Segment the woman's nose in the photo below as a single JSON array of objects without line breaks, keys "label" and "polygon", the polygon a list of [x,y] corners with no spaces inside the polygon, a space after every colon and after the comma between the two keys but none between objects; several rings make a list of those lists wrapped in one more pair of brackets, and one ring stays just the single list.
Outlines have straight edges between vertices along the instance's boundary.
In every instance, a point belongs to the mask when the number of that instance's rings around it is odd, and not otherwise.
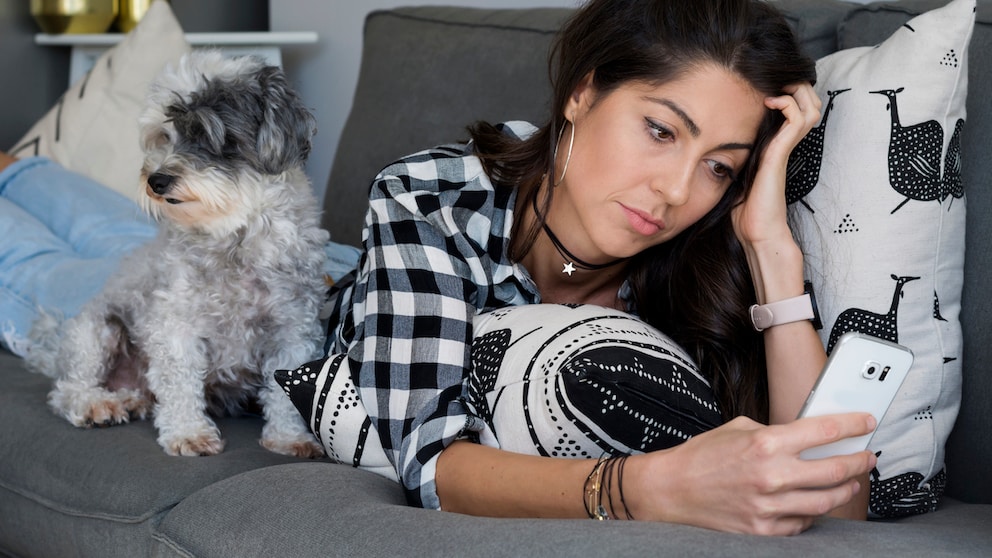
[{"label": "woman's nose", "polygon": [[690,189],[693,173],[693,169],[687,166],[682,166],[671,169],[670,172],[659,174],[654,180],[653,189],[663,196],[666,203],[671,206],[681,206],[688,202],[690,193]]}]

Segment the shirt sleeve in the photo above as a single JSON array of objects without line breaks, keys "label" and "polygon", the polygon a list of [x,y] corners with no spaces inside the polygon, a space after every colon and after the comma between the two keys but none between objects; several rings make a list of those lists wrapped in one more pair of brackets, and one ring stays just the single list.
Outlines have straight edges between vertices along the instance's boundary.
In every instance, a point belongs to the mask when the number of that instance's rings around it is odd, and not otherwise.
[{"label": "shirt sleeve", "polygon": [[354,294],[356,342],[352,344],[349,359],[362,400],[413,506],[440,508],[434,480],[437,458],[445,447],[482,421],[468,412],[462,391],[471,360],[472,321],[476,312],[479,277],[483,272],[485,249],[465,231],[479,227],[478,219],[493,196],[483,191],[463,187],[467,178],[464,158],[441,159],[426,157],[386,168],[373,183],[365,234],[366,260]]}]

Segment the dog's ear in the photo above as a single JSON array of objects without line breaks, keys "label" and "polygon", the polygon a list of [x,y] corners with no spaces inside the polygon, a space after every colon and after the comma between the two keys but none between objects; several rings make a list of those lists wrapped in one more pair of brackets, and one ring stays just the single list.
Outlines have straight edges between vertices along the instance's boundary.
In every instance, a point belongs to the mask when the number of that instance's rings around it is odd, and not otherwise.
[{"label": "dog's ear", "polygon": [[259,69],[257,77],[261,89],[262,101],[262,116],[257,137],[257,149],[259,158],[264,170],[270,174],[276,174],[284,171],[291,166],[302,165],[307,159],[311,150],[312,138],[316,131],[316,120],[312,113],[306,109],[297,93],[291,88],[282,70],[274,66],[265,66]]}]

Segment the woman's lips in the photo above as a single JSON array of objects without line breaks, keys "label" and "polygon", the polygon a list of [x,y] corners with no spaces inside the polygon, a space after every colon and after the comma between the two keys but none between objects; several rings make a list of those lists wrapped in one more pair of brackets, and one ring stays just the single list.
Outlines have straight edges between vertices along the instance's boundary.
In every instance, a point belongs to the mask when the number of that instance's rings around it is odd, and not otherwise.
[{"label": "woman's lips", "polygon": [[628,207],[620,204],[632,228],[641,235],[648,236],[655,234],[664,229],[664,222],[655,220],[647,213],[634,209]]}]

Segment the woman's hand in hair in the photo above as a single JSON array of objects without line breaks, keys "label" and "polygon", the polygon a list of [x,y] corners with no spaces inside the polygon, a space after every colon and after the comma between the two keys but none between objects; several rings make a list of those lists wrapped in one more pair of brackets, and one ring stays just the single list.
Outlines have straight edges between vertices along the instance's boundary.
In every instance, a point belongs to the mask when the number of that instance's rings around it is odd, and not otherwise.
[{"label": "woman's hand in hair", "polygon": [[787,95],[766,98],[765,104],[770,110],[779,110],[786,119],[760,155],[758,169],[747,196],[735,211],[735,229],[740,240],[745,246],[770,241],[778,241],[787,226],[785,220],[786,214],[785,191],[786,170],[791,152],[818,122],[822,103],[810,84],[806,83],[790,86]]},{"label": "woman's hand in hair", "polygon": [[[783,96],[766,98],[765,103],[769,109],[780,111],[784,118],[783,124],[761,153],[757,172],[746,198],[733,210],[733,220],[736,234],[745,251],[754,281],[759,303],[802,294],[801,256],[793,238],[787,222],[787,208],[785,200],[786,170],[790,154],[794,148],[816,124],[820,117],[821,102],[810,83],[792,85]],[[782,292],[779,285],[769,285],[767,274],[787,270],[789,292]],[[797,260],[800,266],[797,277],[792,277],[795,273]],[[792,292],[798,284],[799,292]]]},{"label": "woman's hand in hair", "polygon": [[688,524],[726,531],[770,535],[789,535],[801,533],[817,518],[848,502],[859,492],[868,489],[855,480],[875,467],[875,456],[869,451],[817,460],[801,460],[799,454],[802,450],[846,437],[865,434],[873,428],[874,419],[869,414],[853,413],[803,419],[784,425],[765,426],[741,417],[668,450],[630,457],[625,468],[624,493],[633,516],[640,520],[656,520]]}]

